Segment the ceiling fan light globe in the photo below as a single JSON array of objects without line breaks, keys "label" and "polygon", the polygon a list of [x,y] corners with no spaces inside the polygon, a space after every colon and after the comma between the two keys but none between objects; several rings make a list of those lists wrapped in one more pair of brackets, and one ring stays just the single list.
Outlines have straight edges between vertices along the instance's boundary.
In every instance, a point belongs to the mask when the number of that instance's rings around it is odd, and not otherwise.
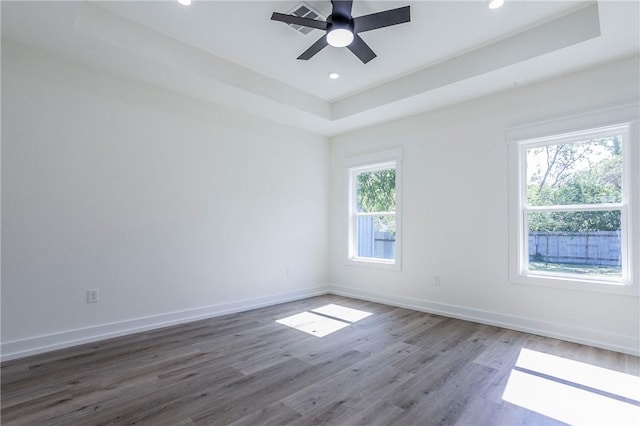
[{"label": "ceiling fan light globe", "polygon": [[328,44],[334,47],[345,47],[351,44],[354,38],[353,34],[350,30],[343,28],[339,28],[331,30],[327,34],[327,40]]}]

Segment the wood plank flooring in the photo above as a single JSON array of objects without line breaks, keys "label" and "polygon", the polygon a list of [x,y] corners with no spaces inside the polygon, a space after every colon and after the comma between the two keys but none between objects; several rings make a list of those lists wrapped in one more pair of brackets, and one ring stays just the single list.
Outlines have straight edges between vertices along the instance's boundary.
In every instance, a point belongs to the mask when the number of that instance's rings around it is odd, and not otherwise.
[{"label": "wood plank flooring", "polygon": [[[114,424],[175,425],[309,425],[320,424],[347,425],[513,425],[517,424],[550,425],[561,424],[568,419],[540,409],[530,410],[502,399],[514,370],[521,376],[548,382],[560,389],[564,387],[606,398],[614,405],[640,413],[640,403],[633,397],[616,395],[615,390],[600,391],[593,383],[574,383],[576,378],[553,378],[548,371],[534,371],[514,365],[523,350],[546,354],[639,377],[640,361],[637,357],[494,327],[332,295],[328,295],[88,344],[3,363],[1,367],[1,421],[3,425],[91,425]],[[324,337],[317,337],[274,321],[321,307],[332,303],[372,314]],[[533,388],[527,399],[536,401]],[[320,318],[336,319],[323,314]]]}]

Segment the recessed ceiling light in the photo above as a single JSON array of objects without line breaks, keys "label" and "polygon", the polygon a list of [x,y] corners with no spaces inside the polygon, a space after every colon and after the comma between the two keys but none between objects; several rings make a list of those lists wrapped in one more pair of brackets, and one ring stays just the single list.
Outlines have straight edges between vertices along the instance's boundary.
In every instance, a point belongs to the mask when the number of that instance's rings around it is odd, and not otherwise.
[{"label": "recessed ceiling light", "polygon": [[340,77],[338,73],[334,72],[332,72],[329,74],[329,78],[334,80],[339,78]]},{"label": "recessed ceiling light", "polygon": [[191,0],[178,0],[179,3],[185,6],[189,6],[191,4]]},{"label": "recessed ceiling light", "polygon": [[499,8],[504,5],[504,0],[490,0],[488,6],[491,9],[495,9]]}]

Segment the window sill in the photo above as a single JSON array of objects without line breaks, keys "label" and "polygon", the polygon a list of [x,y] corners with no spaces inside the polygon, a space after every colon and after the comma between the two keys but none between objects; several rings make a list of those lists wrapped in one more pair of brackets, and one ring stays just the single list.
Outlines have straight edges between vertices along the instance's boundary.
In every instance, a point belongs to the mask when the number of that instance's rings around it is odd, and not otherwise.
[{"label": "window sill", "polygon": [[625,281],[589,280],[582,280],[568,277],[539,275],[535,274],[520,274],[510,277],[510,284],[539,286],[551,288],[594,292],[639,297],[640,293],[637,285],[633,285],[631,281]]},{"label": "window sill", "polygon": [[345,264],[348,266],[354,266],[370,268],[391,270],[400,271],[402,266],[397,261],[393,260],[392,261],[380,259],[368,258],[353,258],[347,260]]}]

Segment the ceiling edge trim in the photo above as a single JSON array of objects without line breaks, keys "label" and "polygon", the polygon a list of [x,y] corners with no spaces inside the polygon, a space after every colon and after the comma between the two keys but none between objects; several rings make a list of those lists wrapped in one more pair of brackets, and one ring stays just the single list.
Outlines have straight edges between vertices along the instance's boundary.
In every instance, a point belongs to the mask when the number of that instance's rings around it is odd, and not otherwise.
[{"label": "ceiling edge trim", "polygon": [[374,109],[449,85],[559,50],[601,36],[598,5],[596,3],[575,12],[480,48],[458,57],[421,70],[356,95],[331,103],[331,121],[340,120],[368,110]]},{"label": "ceiling edge trim", "polygon": [[95,4],[84,2],[79,8],[74,25],[74,30],[85,35],[170,67],[180,68],[214,82],[221,83],[232,87],[327,120],[331,117],[329,103],[312,95],[197,48],[177,40],[119,15]]}]

